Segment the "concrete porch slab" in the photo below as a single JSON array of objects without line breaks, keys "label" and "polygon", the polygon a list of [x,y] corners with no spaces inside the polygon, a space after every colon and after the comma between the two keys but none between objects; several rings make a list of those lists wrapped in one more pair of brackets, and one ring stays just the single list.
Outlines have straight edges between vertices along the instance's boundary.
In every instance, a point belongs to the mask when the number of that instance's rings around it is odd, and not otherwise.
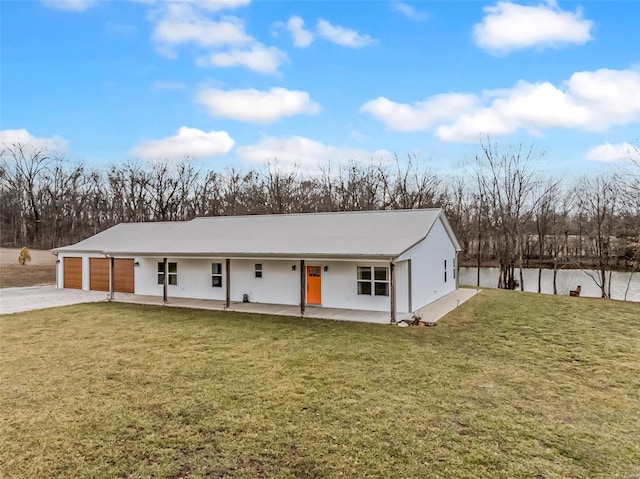
[{"label": "concrete porch slab", "polygon": [[[288,316],[300,317],[300,306],[273,304],[232,302],[229,308],[225,308],[224,301],[182,298],[170,298],[165,307],[180,307],[211,310],[224,310],[249,313]],[[389,312],[353,310],[333,308],[326,308],[307,306],[304,317],[385,324],[390,324],[390,316]],[[162,297],[140,295],[120,293],[116,293],[113,301],[118,302],[157,305],[163,305]],[[402,315],[402,319],[408,315]]]},{"label": "concrete porch slab", "polygon": [[480,291],[476,289],[458,289],[445,296],[423,307],[416,311],[415,316],[421,316],[423,321],[432,322],[436,322],[450,312],[469,299],[477,294]]},{"label": "concrete porch slab", "polygon": [[[222,311],[225,310],[250,313],[300,317],[300,306],[273,304],[232,302],[229,308],[225,308],[224,301],[182,298],[169,298],[166,307],[179,307]],[[390,324],[390,312],[355,310],[306,306],[304,317],[345,321],[366,322],[380,324]],[[477,293],[475,289],[459,289],[418,310],[416,314],[421,314],[423,320],[435,322]],[[120,293],[116,293],[113,301],[140,304],[163,305],[162,297]],[[399,313],[396,321],[411,319],[412,315]]]}]

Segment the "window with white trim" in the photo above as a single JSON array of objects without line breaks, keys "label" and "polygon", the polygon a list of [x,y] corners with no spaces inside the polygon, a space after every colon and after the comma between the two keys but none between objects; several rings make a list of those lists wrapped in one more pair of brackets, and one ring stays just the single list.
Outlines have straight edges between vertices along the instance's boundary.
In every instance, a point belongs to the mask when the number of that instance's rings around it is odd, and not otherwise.
[{"label": "window with white trim", "polygon": [[[168,262],[168,285],[177,285],[177,263],[173,262]],[[165,275],[164,266],[164,262],[158,262],[157,277],[158,284],[164,284],[164,273]]]},{"label": "window with white trim", "polygon": [[212,275],[212,287],[222,287],[222,264],[220,263],[212,263],[211,267]]},{"label": "window with white trim", "polygon": [[366,295],[389,296],[389,269],[385,267],[357,266],[357,291],[358,295]]},{"label": "window with white trim", "polygon": [[447,280],[447,261],[445,258],[444,263],[444,281],[446,284]]},{"label": "window with white trim", "polygon": [[453,278],[455,281],[456,277],[456,261],[455,256],[452,261],[453,269]]},{"label": "window with white trim", "polygon": [[255,278],[261,278],[263,277],[263,273],[262,264],[255,264]]}]

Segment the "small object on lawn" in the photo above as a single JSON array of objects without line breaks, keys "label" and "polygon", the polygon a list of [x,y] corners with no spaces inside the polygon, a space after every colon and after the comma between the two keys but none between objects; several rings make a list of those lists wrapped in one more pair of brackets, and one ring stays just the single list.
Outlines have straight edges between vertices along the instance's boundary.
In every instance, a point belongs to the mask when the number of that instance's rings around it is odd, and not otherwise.
[{"label": "small object on lawn", "polygon": [[422,315],[423,314],[415,312],[417,313],[414,313],[409,324],[412,325],[419,325],[422,320]]},{"label": "small object on lawn", "polygon": [[436,322],[424,321],[422,321],[422,324],[427,327],[434,327],[438,324]]},{"label": "small object on lawn", "polygon": [[578,285],[576,289],[577,290],[570,290],[569,295],[572,297],[580,297],[581,291],[581,285]]},{"label": "small object on lawn", "polygon": [[25,265],[26,263],[31,261],[31,258],[30,253],[27,247],[22,247],[19,253],[18,262],[21,265]]},{"label": "small object on lawn", "polygon": [[403,320],[403,321],[398,322],[397,325],[399,327],[408,327],[409,325],[408,323]]},{"label": "small object on lawn", "polygon": [[249,298],[248,294],[243,294],[243,297],[242,302],[245,303],[249,303]]}]

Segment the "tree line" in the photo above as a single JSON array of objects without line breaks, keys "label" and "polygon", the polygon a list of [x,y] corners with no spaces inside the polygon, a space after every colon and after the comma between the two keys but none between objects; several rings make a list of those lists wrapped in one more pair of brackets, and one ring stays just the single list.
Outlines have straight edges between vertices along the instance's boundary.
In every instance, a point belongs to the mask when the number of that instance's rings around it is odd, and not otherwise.
[{"label": "tree line", "polygon": [[200,216],[346,211],[443,207],[462,245],[461,265],[495,265],[501,269],[499,287],[509,289],[524,288],[522,267],[537,267],[554,269],[554,274],[561,268],[574,267],[595,269],[594,281],[600,286],[603,296],[609,296],[609,278],[612,269],[638,270],[640,261],[640,165],[638,148],[629,152],[630,165],[627,170],[604,175],[584,176],[572,183],[546,175],[536,164],[544,154],[524,145],[497,145],[487,138],[480,142],[477,154],[458,175],[443,175],[410,156],[404,161],[359,163],[354,161],[321,168],[319,174],[309,175],[297,169],[283,169],[275,161],[262,168],[243,170],[235,167],[213,170],[199,169],[193,161],[145,163],[130,160],[102,171],[49,154],[46,149],[22,144],[4,145],[0,157],[1,246],[48,248],[74,243],[122,222],[188,220]]}]

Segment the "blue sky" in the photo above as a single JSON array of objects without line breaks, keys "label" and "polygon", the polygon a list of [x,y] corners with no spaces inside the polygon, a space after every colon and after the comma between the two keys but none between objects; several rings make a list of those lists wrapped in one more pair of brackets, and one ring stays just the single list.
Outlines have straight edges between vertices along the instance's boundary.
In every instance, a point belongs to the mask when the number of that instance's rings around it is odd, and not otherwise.
[{"label": "blue sky", "polygon": [[53,153],[100,167],[130,159],[197,159],[204,165],[249,168],[276,160],[280,165],[310,171],[327,163],[385,161],[394,154],[404,159],[409,153],[444,170],[454,169],[477,152],[479,138],[488,134],[500,144],[535,143],[537,150],[547,150],[540,163],[558,173],[610,169],[628,158],[630,145],[640,144],[640,2],[466,2],[178,0],[57,0],[1,1],[1,141],[45,146]]}]

